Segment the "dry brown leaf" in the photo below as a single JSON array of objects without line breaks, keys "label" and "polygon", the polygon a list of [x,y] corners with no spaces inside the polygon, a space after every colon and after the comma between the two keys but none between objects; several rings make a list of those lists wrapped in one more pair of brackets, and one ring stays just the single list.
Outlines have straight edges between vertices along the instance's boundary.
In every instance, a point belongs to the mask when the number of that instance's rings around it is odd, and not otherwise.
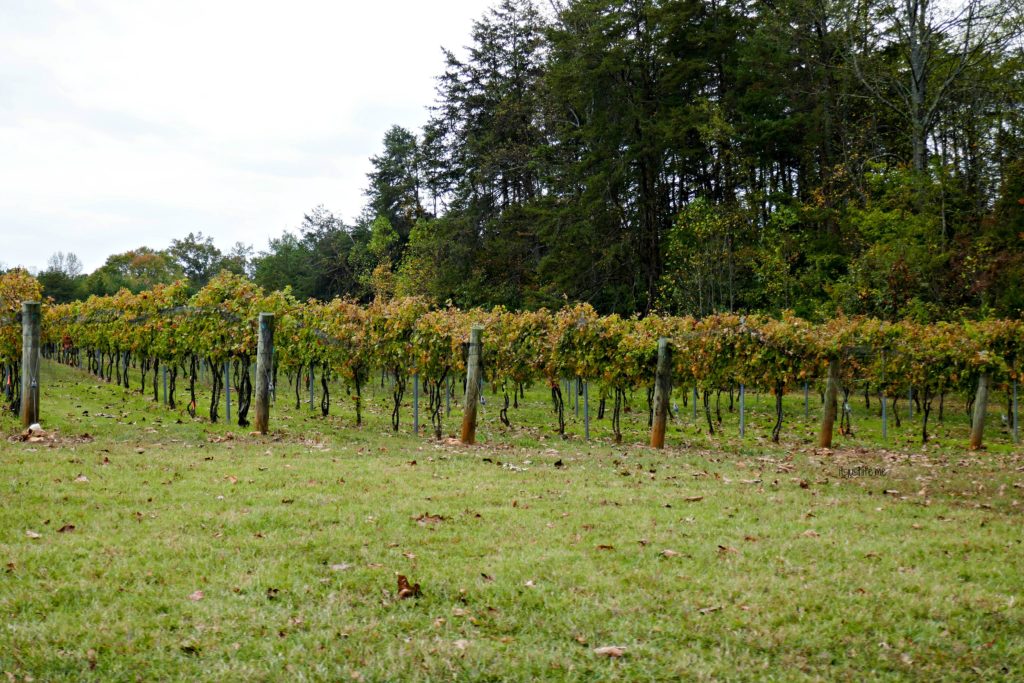
[{"label": "dry brown leaf", "polygon": [[718,545],[718,552],[723,555],[734,554],[740,552],[736,548],[729,546],[722,545]]},{"label": "dry brown leaf", "polygon": [[620,658],[624,656],[626,652],[626,648],[621,646],[604,646],[593,649],[594,654],[611,658]]},{"label": "dry brown leaf", "polygon": [[81,474],[76,477],[74,481],[80,483],[88,483],[89,481],[88,477],[82,474]]},{"label": "dry brown leaf", "polygon": [[598,550],[605,550],[605,551],[614,549],[614,545],[600,544],[596,546],[597,551]]},{"label": "dry brown leaf", "polygon": [[718,611],[722,609],[721,604],[716,606],[711,606],[703,608],[698,609],[699,614],[709,614]]},{"label": "dry brown leaf", "polygon": [[679,556],[680,554],[679,552],[669,549],[665,549],[660,553],[663,557],[670,558]]},{"label": "dry brown leaf", "polygon": [[421,594],[420,583],[410,584],[407,578],[403,575],[399,574],[397,577],[397,584],[398,588],[397,597],[401,599],[420,597]]},{"label": "dry brown leaf", "polygon": [[804,537],[812,538],[816,538],[820,536],[820,534],[812,529],[810,529],[800,534]]},{"label": "dry brown leaf", "polygon": [[699,495],[695,496],[685,497],[683,500],[686,502],[699,502],[703,500],[704,496],[702,495]]},{"label": "dry brown leaf", "polygon": [[202,600],[205,596],[203,590],[196,590],[188,596],[188,599],[192,601],[198,601]]},{"label": "dry brown leaf", "polygon": [[66,533],[73,532],[76,528],[74,524],[66,524],[59,528],[57,533]]}]

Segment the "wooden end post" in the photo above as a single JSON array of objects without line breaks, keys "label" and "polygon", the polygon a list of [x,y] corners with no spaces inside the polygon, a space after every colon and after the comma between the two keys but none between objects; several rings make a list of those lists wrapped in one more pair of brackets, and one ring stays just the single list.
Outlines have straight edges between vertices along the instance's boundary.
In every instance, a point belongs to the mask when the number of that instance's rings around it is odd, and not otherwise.
[{"label": "wooden end post", "polygon": [[840,362],[838,358],[834,358],[829,361],[824,410],[818,441],[818,448],[831,448],[834,424],[837,413],[837,397],[840,381]]},{"label": "wooden end post", "polygon": [[274,318],[274,313],[259,313],[257,358],[255,382],[255,416],[254,425],[256,430],[261,434],[266,434],[268,430],[270,408],[269,401],[272,376],[272,361]]},{"label": "wooden end post", "polygon": [[39,414],[40,380],[39,376],[40,362],[40,316],[41,304],[37,302],[23,302],[22,307],[22,326],[23,344],[22,348],[21,409],[20,414],[22,425],[26,428],[31,425],[39,422]]},{"label": "wooden end post", "polygon": [[475,324],[471,329],[467,361],[466,388],[463,421],[462,425],[461,438],[463,444],[475,444],[476,416],[480,393],[480,363],[482,348],[482,339],[483,327]]},{"label": "wooden end post", "polygon": [[658,342],[658,353],[654,395],[653,418],[650,441],[652,447],[659,448],[664,448],[667,417],[669,408],[669,401],[671,393],[671,347],[667,338],[661,337]]},{"label": "wooden end post", "polygon": [[970,435],[970,450],[978,450],[983,448],[983,433],[985,417],[987,412],[987,403],[989,384],[989,375],[983,372],[979,377],[978,384],[974,406],[974,410]]}]

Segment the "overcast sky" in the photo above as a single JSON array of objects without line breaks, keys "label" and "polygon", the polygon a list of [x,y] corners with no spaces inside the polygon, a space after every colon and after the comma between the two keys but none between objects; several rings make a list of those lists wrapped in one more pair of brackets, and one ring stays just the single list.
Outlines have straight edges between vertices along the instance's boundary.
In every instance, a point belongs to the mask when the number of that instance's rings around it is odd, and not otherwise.
[{"label": "overcast sky", "polygon": [[368,0],[359,2],[299,0],[0,0],[0,264],[43,268],[53,251],[77,253],[89,273],[109,255],[142,246],[160,249],[191,231],[203,231],[225,252],[238,240],[265,250],[269,238],[298,225],[304,213],[320,203],[350,222],[362,209],[370,155],[378,153],[384,132],[395,123],[417,131],[427,119],[436,77],[443,69],[442,46],[458,50],[469,42],[470,25],[492,4],[489,0]]}]

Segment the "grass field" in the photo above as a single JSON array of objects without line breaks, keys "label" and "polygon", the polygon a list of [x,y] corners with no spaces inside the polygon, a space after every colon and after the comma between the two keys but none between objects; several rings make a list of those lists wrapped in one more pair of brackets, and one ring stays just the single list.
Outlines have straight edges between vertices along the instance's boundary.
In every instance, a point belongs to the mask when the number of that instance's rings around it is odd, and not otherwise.
[{"label": "grass field", "polygon": [[[357,430],[348,397],[322,419],[280,391],[266,438],[236,426],[212,425],[71,369],[44,364],[43,441],[6,440],[21,431],[9,414],[0,425],[0,669],[9,680],[411,680],[1023,680],[1024,621],[1022,617],[1024,452],[1013,448],[994,411],[987,453],[965,453],[967,422],[957,401],[927,448],[920,448],[918,420],[891,429],[889,449],[877,448],[880,422],[858,401],[853,436],[828,453],[810,447],[817,411],[803,419],[803,396],[788,397],[782,445],[769,444],[771,399],[750,397],[747,439],[735,438],[735,414],[725,410],[722,434],[711,437],[681,402],[664,452],[646,448],[646,398],[638,395],[624,420],[625,444],[611,444],[608,420],[593,420],[590,443],[570,408],[568,440],[555,436],[549,400],[538,387],[504,429],[489,389],[475,448],[410,434],[408,409],[399,433],[389,431],[386,393],[378,385],[368,398],[367,423]],[[420,584],[421,596],[399,600],[396,574]],[[460,413],[454,405],[444,431],[454,432]]]}]

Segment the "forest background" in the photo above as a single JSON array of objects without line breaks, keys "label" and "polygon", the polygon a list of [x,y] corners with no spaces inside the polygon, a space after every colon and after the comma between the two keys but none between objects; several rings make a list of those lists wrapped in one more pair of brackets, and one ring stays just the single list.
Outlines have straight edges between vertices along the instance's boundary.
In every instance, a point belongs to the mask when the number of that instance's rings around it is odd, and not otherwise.
[{"label": "forest background", "polygon": [[789,311],[817,321],[839,313],[924,321],[1021,315],[1024,298],[1024,2],[983,0],[944,4],[928,0],[577,0],[540,6],[528,0],[502,0],[475,23],[463,58],[449,51],[428,118],[419,132],[395,126],[387,132],[367,180],[365,210],[351,225],[320,205],[260,251],[240,242],[225,253],[195,229],[163,249],[145,246],[110,256],[102,267],[86,275],[76,255],[57,251],[37,279],[58,303],[186,278],[196,290],[223,268],[247,276],[269,291],[289,287],[299,299],[347,297],[360,301],[414,294],[464,307],[497,305],[526,310],[585,300],[602,313],[662,312],[700,316],[723,311]]}]

